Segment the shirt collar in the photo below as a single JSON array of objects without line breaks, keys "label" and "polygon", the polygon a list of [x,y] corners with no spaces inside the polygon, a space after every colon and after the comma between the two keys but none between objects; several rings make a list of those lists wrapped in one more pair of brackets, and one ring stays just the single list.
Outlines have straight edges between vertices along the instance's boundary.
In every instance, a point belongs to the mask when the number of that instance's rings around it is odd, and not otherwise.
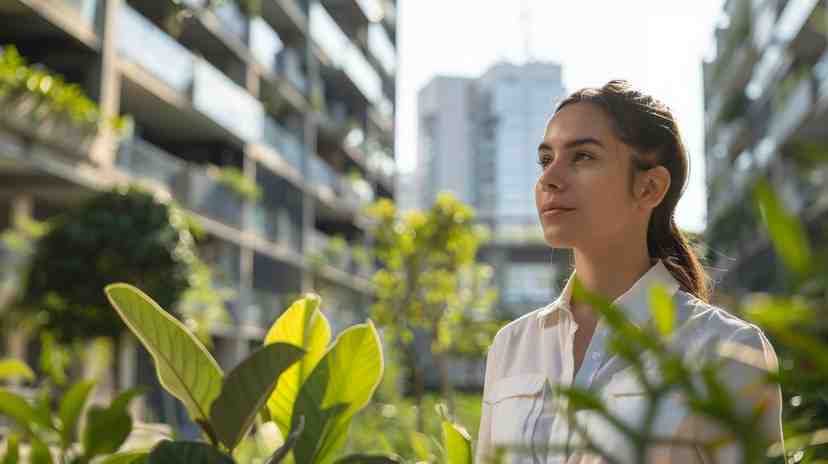
[{"label": "shirt collar", "polygon": [[[649,289],[655,285],[663,285],[670,296],[673,296],[680,286],[679,282],[675,278],[660,259],[625,292],[612,302],[622,310],[623,310],[631,322],[639,326],[647,322],[651,316],[651,312],[649,308]],[[559,297],[537,313],[538,324],[542,327],[553,317],[559,317],[559,310],[563,309],[569,311],[575,272],[573,271]]]}]

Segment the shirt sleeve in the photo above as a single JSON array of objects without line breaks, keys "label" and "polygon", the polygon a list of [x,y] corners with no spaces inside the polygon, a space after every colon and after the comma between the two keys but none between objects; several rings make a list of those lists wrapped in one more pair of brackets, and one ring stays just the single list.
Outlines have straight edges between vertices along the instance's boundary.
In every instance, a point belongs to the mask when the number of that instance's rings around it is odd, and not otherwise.
[{"label": "shirt sleeve", "polygon": [[488,393],[494,380],[495,373],[496,353],[494,341],[488,351],[486,358],[486,363],[482,399],[481,416],[478,433],[478,438],[475,459],[475,464],[485,464],[490,460],[494,451],[492,441],[492,406],[487,401]]},{"label": "shirt sleeve", "polygon": [[[775,351],[761,330],[753,326],[747,326],[737,330],[724,342],[719,345],[719,355],[724,362],[718,378],[727,390],[738,414],[745,416],[751,414],[759,408],[761,414],[758,431],[765,447],[778,442],[780,447],[784,442],[781,422],[782,402],[781,390],[778,384],[770,383],[766,378],[768,373],[778,372],[778,361]],[[714,462],[720,464],[734,464],[744,462],[738,444],[733,443],[718,449],[714,452]],[[707,442],[728,436],[721,428],[712,424],[706,424],[703,419],[697,431],[702,441]]]}]

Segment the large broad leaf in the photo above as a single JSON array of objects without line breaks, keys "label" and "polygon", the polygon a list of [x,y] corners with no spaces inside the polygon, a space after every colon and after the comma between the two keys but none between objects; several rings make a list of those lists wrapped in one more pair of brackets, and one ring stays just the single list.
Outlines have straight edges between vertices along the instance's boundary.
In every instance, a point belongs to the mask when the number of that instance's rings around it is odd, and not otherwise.
[{"label": "large broad leaf", "polygon": [[381,379],[383,368],[383,357],[379,337],[373,323],[358,324],[343,331],[302,386],[293,412],[293,423],[301,416],[305,416],[305,430],[294,449],[297,462],[323,464],[334,462],[336,452],[344,444],[351,417],[368,403]]},{"label": "large broad leaf", "polygon": [[60,401],[59,411],[61,439],[64,446],[67,447],[77,438],[76,428],[79,417],[95,384],[95,381],[82,381],[73,385],[66,393]]},{"label": "large broad leaf", "polygon": [[257,414],[271,395],[280,376],[289,367],[302,357],[303,350],[293,345],[282,343],[273,343],[259,349],[243,361],[227,375],[221,393],[214,402],[210,413],[211,423],[219,439],[231,452],[251,428]]},{"label": "large broad leaf", "polygon": [[87,413],[85,426],[82,438],[85,456],[88,460],[95,456],[113,453],[121,447],[128,437],[132,429],[132,419],[127,410],[128,405],[132,398],[141,393],[141,389],[130,389],[119,394],[108,407],[92,406]]},{"label": "large broad leaf", "polygon": [[156,445],[148,457],[146,464],[234,464],[233,459],[215,448],[207,444],[198,442],[173,441],[165,440]]},{"label": "large broad leaf", "polygon": [[293,344],[302,348],[306,353],[299,362],[290,367],[281,375],[273,392],[267,403],[270,419],[276,423],[284,436],[289,435],[294,404],[300,388],[325,353],[331,338],[331,327],[324,315],[319,311],[320,297],[314,294],[309,294],[291,305],[274,323],[266,335],[265,344],[280,342]]},{"label": "large broad leaf", "polygon": [[52,424],[47,422],[43,422],[43,418],[40,417],[32,406],[21,396],[4,390],[0,390],[0,416],[5,416],[16,422],[19,427],[28,432],[32,430],[32,425],[38,425],[44,427],[51,428]]},{"label": "large broad leaf", "polygon": [[23,361],[16,359],[2,359],[0,362],[0,380],[12,380],[17,379],[30,380],[34,380],[34,374],[30,367]]},{"label": "large broad leaf", "polygon": [[209,425],[209,411],[214,400],[220,394],[223,378],[219,365],[197,338],[179,322],[139,289],[127,284],[113,284],[106,287],[105,292],[110,302],[130,329],[139,339],[153,357],[160,382],[171,394],[183,402],[191,418],[202,426],[211,438],[215,436]]},{"label": "large broad leaf", "polygon": [[465,429],[457,425],[447,421],[442,421],[443,440],[447,456],[447,464],[472,464],[473,457],[470,437]]}]

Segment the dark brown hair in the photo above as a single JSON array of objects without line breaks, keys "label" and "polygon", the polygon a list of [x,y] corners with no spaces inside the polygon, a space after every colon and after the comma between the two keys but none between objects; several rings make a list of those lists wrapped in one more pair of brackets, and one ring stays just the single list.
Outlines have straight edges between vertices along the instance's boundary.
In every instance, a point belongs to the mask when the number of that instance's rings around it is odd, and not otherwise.
[{"label": "dark brown hair", "polygon": [[558,104],[555,114],[569,104],[585,102],[597,105],[609,116],[619,139],[634,150],[631,171],[631,179],[637,171],[643,171],[659,165],[664,166],[671,174],[671,183],[668,191],[662,201],[653,211],[648,225],[647,242],[650,257],[661,259],[686,292],[705,302],[709,302],[709,292],[706,273],[685,235],[678,229],[674,217],[675,208],[686,186],[689,168],[688,156],[671,110],[662,102],[634,88],[625,80],[612,80],[600,88],[585,88],[575,91]]}]

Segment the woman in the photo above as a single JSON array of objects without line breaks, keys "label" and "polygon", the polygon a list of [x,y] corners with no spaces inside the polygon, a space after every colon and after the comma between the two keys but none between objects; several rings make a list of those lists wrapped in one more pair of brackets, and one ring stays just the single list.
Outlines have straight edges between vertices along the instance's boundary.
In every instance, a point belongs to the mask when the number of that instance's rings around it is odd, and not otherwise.
[{"label": "woman", "polygon": [[[647,402],[631,368],[607,350],[608,327],[597,311],[571,297],[574,275],[587,291],[606,297],[620,307],[631,322],[642,327],[650,322],[649,289],[656,284],[669,291],[676,309],[674,330],[669,347],[689,361],[718,359],[726,362],[718,377],[733,394],[738,411],[750,412],[759,405],[762,409],[760,434],[769,442],[781,441],[781,395],[778,386],[763,382],[767,372],[777,370],[776,354],[760,329],[708,303],[705,270],[674,222],[674,211],[687,181],[688,159],[674,117],[666,105],[632,88],[626,81],[611,81],[602,87],[577,90],[557,107],[537,152],[542,172],[535,186],[536,205],[547,243],[554,248],[572,248],[575,269],[558,300],[510,322],[497,333],[487,356],[483,402],[476,462],[487,463],[497,447],[511,445],[506,462],[549,463],[599,463],[602,452],[618,462],[636,462],[633,444],[618,430],[593,411],[578,411],[573,424],[561,411],[564,403],[551,386],[574,386],[591,390],[606,403],[610,413],[628,424],[641,425]],[[740,450],[726,438],[724,430],[699,415],[690,414],[680,394],[673,392],[661,404],[650,428],[658,437],[672,441],[648,449],[647,462],[672,463],[741,463]],[[724,438],[724,444],[712,451],[698,444]],[[588,452],[587,445],[597,447],[601,452]],[[734,355],[738,351],[752,356]]]}]

